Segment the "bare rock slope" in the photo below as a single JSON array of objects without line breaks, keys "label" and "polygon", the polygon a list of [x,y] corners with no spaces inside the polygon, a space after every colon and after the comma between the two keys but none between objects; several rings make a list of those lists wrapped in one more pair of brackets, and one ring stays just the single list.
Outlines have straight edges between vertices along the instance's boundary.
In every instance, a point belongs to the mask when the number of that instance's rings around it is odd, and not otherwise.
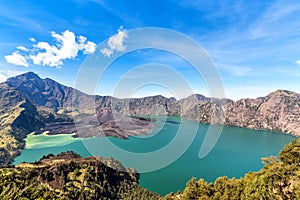
[{"label": "bare rock slope", "polygon": [[[88,95],[75,89],[68,87],[48,78],[44,79],[31,72],[14,77],[10,78],[4,83],[0,83],[0,138],[2,141],[0,144],[0,165],[11,163],[13,159],[21,150],[25,144],[23,140],[27,134],[33,131],[40,132],[47,130],[52,134],[59,133],[68,133],[77,132],[77,136],[81,137],[98,136],[105,136],[110,135],[127,139],[126,138],[131,135],[135,135],[148,132],[154,127],[153,123],[141,118],[134,118],[131,116],[160,115],[175,115],[205,123],[218,124],[264,130],[268,130],[300,136],[300,94],[294,92],[283,90],[278,90],[264,97],[253,99],[243,99],[236,101],[228,99],[221,99],[209,98],[202,95],[196,94],[180,100],[173,98],[166,98],[161,95],[142,98],[118,99],[110,96]],[[85,135],[80,135],[80,130],[88,130]],[[113,113],[114,119],[110,118]],[[101,114],[101,110],[106,111]]]},{"label": "bare rock slope", "polygon": [[[42,79],[36,74],[31,72],[8,79],[6,83],[10,88],[16,90],[28,99],[34,105],[52,110],[59,113],[84,113],[95,114],[101,111],[101,109],[111,109],[116,112],[126,115],[134,115],[138,116],[147,115],[175,115],[205,123],[221,124],[256,129],[269,130],[296,135],[300,135],[300,94],[294,92],[283,90],[278,90],[264,97],[253,99],[243,99],[236,101],[228,99],[221,99],[209,98],[202,95],[196,94],[180,100],[173,98],[166,98],[161,95],[141,98],[119,99],[109,96],[89,95],[85,94],[75,89],[62,85],[51,79]],[[216,118],[222,118],[222,120],[214,119]],[[214,118],[212,113],[216,113]]]}]

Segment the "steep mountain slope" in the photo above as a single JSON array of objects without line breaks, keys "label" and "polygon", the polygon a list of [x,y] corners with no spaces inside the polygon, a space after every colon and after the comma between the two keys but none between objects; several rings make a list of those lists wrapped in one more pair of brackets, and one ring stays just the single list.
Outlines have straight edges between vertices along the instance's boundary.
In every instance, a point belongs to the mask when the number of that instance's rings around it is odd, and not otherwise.
[{"label": "steep mountain slope", "polygon": [[[66,113],[73,111],[77,113],[88,113],[93,114],[104,108],[112,109],[123,114],[134,115],[176,115],[201,122],[206,123],[217,123],[232,126],[245,127],[253,129],[259,129],[275,131],[297,135],[300,135],[300,107],[299,105],[300,95],[291,91],[279,90],[274,92],[266,96],[255,99],[242,99],[236,102],[228,99],[224,99],[220,100],[196,94],[178,101],[174,98],[166,98],[161,95],[142,98],[120,99],[108,96],[88,95],[77,90],[60,84],[50,79],[42,79],[36,74],[30,72],[7,80],[6,84],[10,87],[25,95],[33,104],[51,109],[55,112]],[[215,120],[212,116],[212,114],[215,109],[217,116]],[[224,120],[217,120],[218,116]]]},{"label": "steep mountain slope", "polygon": [[50,79],[42,79],[36,74],[30,72],[7,80],[6,84],[10,87],[25,95],[33,104],[51,109],[55,111],[63,110],[64,112],[75,111],[82,113],[95,113],[103,108],[109,108],[124,114],[135,115],[176,115],[201,122],[206,123],[221,123],[211,117],[214,109],[218,108],[218,115],[223,117],[224,121],[222,124],[226,125],[244,127],[255,129],[260,129],[269,130],[299,135],[300,129],[298,125],[300,121],[300,109],[299,105],[300,95],[291,91],[279,90],[274,92],[265,97],[254,99],[242,99],[236,102],[228,99],[222,99],[220,104],[217,99],[209,98],[196,94],[178,101],[174,98],[166,98],[162,96],[154,96],[142,98],[120,99],[108,96],[97,96],[88,95],[69,87],[60,84]]},{"label": "steep mountain slope", "polygon": [[62,121],[68,121],[73,120],[65,115],[58,114],[49,109],[37,106],[31,103],[32,101],[27,98],[21,91],[17,90],[5,83],[1,83],[0,86],[0,137],[1,141],[0,146],[0,166],[2,165],[11,163],[15,157],[19,154],[24,147],[25,143],[23,139],[31,132],[38,130],[45,127],[46,123],[52,123]]},{"label": "steep mountain slope", "polygon": [[73,152],[66,152],[55,156],[51,155],[45,156],[40,160],[34,163],[23,163],[13,167],[0,168],[0,175],[1,179],[0,188],[0,199],[7,199],[76,199],[81,200],[92,199],[96,200],[113,199],[158,199],[160,196],[143,188],[138,185],[139,174],[133,169],[129,168],[125,168],[117,161],[113,159],[108,159],[100,157],[94,157],[82,158]]},{"label": "steep mountain slope", "polygon": [[44,124],[39,115],[35,106],[18,91],[13,89],[5,84],[0,84],[0,137],[1,141],[0,146],[0,165],[9,164],[17,154],[19,154],[25,144],[23,140],[27,134],[35,130],[42,128]]},{"label": "steep mountain slope", "polygon": [[74,89],[63,85],[58,83],[57,82],[47,78],[42,80],[37,74],[30,72],[14,77],[10,78],[6,81],[7,85],[19,91],[23,94],[29,99],[30,99],[32,103],[39,106],[46,107],[52,109],[56,111],[61,108],[71,109],[72,105],[72,99],[76,97],[74,100],[75,103],[77,98],[81,102],[85,102],[88,104],[93,98],[93,97],[80,92]]},{"label": "steep mountain slope", "polygon": [[[38,75],[30,72],[18,76],[10,78],[4,83],[0,84],[0,120],[2,144],[0,144],[0,164],[9,163],[20,151],[24,146],[23,138],[30,132],[40,130],[48,124],[52,124],[56,122],[71,122],[75,116],[81,116],[87,114],[95,114],[104,109],[111,109],[119,113],[127,115],[175,115],[205,123],[222,124],[226,125],[274,131],[296,135],[300,136],[300,95],[291,91],[279,90],[272,93],[266,96],[255,99],[242,99],[238,101],[233,101],[229,99],[222,99],[208,98],[199,94],[195,94],[184,99],[178,100],[174,98],[166,98],[161,95],[142,98],[120,99],[108,96],[88,95],[77,90],[60,84],[53,80],[47,78],[42,80]],[[212,117],[214,112],[216,118]]]},{"label": "steep mountain slope", "polygon": [[51,123],[47,124],[42,130],[36,131],[33,133],[38,134],[46,131],[48,135],[67,134],[74,133],[73,137],[79,137],[83,138],[92,137],[98,137],[111,136],[126,139],[130,136],[137,136],[141,134],[147,134],[151,132],[156,126],[153,122],[155,120],[145,117],[136,117],[121,114],[113,110],[109,109],[102,109],[101,111],[95,114],[79,114],[78,116],[74,116],[74,121],[70,122],[62,121],[63,122]]},{"label": "steep mountain slope", "polygon": [[300,104],[300,95],[296,93],[284,90],[278,90],[270,94],[265,97],[254,99],[242,99],[236,102],[231,102],[225,105],[224,107],[226,111],[226,125],[230,125],[234,126],[245,127],[253,129],[257,129],[270,130],[279,132],[288,133],[295,135],[300,135]]}]

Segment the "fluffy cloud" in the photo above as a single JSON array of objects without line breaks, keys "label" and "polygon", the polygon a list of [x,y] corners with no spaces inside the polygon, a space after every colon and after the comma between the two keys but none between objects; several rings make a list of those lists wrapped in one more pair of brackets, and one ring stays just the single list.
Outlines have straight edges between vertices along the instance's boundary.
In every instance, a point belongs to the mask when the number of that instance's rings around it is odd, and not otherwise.
[{"label": "fluffy cloud", "polygon": [[300,65],[300,60],[296,60],[295,63],[295,64]]},{"label": "fluffy cloud", "polygon": [[102,48],[100,51],[103,55],[109,57],[115,52],[120,52],[125,50],[126,48],[127,47],[123,45],[125,39],[129,37],[128,36],[127,31],[122,28],[124,27],[120,27],[118,30],[118,33],[110,37],[107,43],[107,47]]},{"label": "fluffy cloud", "polygon": [[28,51],[28,49],[26,47],[22,46],[18,46],[17,49],[23,51]]},{"label": "fluffy cloud", "polygon": [[9,63],[16,65],[28,67],[29,66],[27,61],[25,57],[22,55],[18,53],[20,52],[15,52],[10,55],[6,55],[5,57],[5,60]]},{"label": "fluffy cloud", "polygon": [[0,83],[5,82],[7,80],[7,76],[3,75],[5,74],[0,73]]},{"label": "fluffy cloud", "polygon": [[28,39],[32,42],[36,42],[36,39],[32,37]]},{"label": "fluffy cloud", "polygon": [[82,52],[85,54],[90,54],[95,52],[96,48],[96,44],[92,42],[88,41],[87,42],[87,38],[83,36],[79,36],[78,38],[79,44],[79,49],[84,51]]},{"label": "fluffy cloud", "polygon": [[[21,71],[19,70],[11,70],[7,68],[0,68],[0,83],[3,82],[4,82],[8,79],[7,78],[16,76],[22,74],[27,71],[24,67]],[[23,70],[24,68],[25,70],[25,71]],[[21,69],[20,67],[19,69]]]},{"label": "fluffy cloud", "polygon": [[106,48],[102,48],[100,51],[102,54],[108,57],[110,57],[113,52],[113,51],[105,47]]},{"label": "fluffy cloud", "polygon": [[[64,61],[68,59],[75,59],[78,55],[79,51],[81,51],[85,54],[90,54],[95,52],[96,48],[96,44],[90,41],[88,41],[86,37],[82,36],[77,36],[72,32],[67,30],[60,34],[51,31],[51,35],[55,40],[55,44],[50,44],[46,42],[38,42],[37,44],[33,45],[33,49],[29,49],[29,51],[26,47],[20,46],[16,48],[19,50],[30,52],[28,56],[24,57],[17,52],[15,52],[11,55],[5,56],[7,62],[18,65],[28,66],[28,62],[29,58],[34,64],[38,65],[49,66],[58,68],[62,66]],[[30,41],[34,42],[35,40],[34,38],[30,38]],[[15,56],[13,60],[11,56]]]},{"label": "fluffy cloud", "polygon": [[84,54],[89,54],[94,53],[96,48],[96,44],[87,40],[87,38],[83,36],[76,37],[74,33],[66,29],[62,34],[58,34],[54,32],[51,33],[52,37],[57,41],[57,45],[51,45],[46,42],[39,42],[35,47],[38,53],[33,55],[30,55],[30,59],[32,59],[33,63],[39,65],[61,67],[64,60],[69,59],[73,59],[77,56],[79,51],[83,51]]}]

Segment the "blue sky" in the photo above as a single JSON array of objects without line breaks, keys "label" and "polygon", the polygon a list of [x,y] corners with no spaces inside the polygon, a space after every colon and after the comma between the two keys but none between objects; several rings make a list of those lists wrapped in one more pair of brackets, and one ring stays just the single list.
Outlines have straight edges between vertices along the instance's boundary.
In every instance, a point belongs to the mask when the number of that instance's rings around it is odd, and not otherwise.
[{"label": "blue sky", "polygon": [[[46,1],[28,0],[21,1],[11,0],[2,0],[0,8],[0,81],[4,81],[8,77],[28,71],[32,71],[43,77],[49,77],[69,86],[74,86],[81,66],[85,59],[97,51],[96,47],[104,41],[115,36],[116,41],[108,45],[108,50],[123,51],[122,47],[127,47],[123,43],[126,39],[126,32],[132,29],[147,27],[157,27],[170,29],[184,34],[198,42],[207,52],[215,64],[221,76],[227,98],[238,99],[244,97],[254,97],[263,96],[277,89],[287,89],[300,93],[300,2],[296,0],[253,1],[239,0],[224,1],[220,0],[186,1],[167,0],[153,1],[139,0],[134,1],[70,0],[61,1],[57,0]],[[114,94],[114,87],[121,77],[137,66],[149,63],[157,63],[169,66],[184,77],[189,83],[194,92],[209,95],[208,90],[203,80],[187,62],[171,53],[155,49],[147,49],[130,53],[115,61],[105,73],[99,82],[97,89],[94,93],[103,94]],[[137,97],[158,94],[169,96],[175,95],[164,87],[150,84],[130,94]],[[155,76],[163,72],[149,70]]]}]

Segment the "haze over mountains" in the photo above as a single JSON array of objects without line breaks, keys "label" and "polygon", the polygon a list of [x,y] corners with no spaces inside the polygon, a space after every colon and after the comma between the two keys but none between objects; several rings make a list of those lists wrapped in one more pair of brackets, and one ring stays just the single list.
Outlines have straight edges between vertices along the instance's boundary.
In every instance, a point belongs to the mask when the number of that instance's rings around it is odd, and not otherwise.
[{"label": "haze over mountains", "polygon": [[18,76],[10,78],[5,82],[0,84],[0,135],[2,142],[0,145],[0,165],[11,163],[13,159],[24,147],[24,139],[28,133],[42,129],[48,124],[67,122],[71,122],[78,116],[85,114],[94,114],[98,112],[102,109],[111,109],[115,112],[125,115],[134,115],[138,116],[149,115],[175,115],[205,123],[211,123],[250,128],[274,131],[296,135],[300,135],[300,95],[290,91],[278,90],[264,97],[253,99],[243,99],[236,101],[228,99],[221,99],[210,98],[197,94],[193,95],[184,99],[178,100],[174,98],[166,98],[162,96],[154,96],[141,98],[123,99],[118,99],[110,96],[88,95],[70,87],[65,86],[51,79],[42,79],[36,74],[29,72]]}]

